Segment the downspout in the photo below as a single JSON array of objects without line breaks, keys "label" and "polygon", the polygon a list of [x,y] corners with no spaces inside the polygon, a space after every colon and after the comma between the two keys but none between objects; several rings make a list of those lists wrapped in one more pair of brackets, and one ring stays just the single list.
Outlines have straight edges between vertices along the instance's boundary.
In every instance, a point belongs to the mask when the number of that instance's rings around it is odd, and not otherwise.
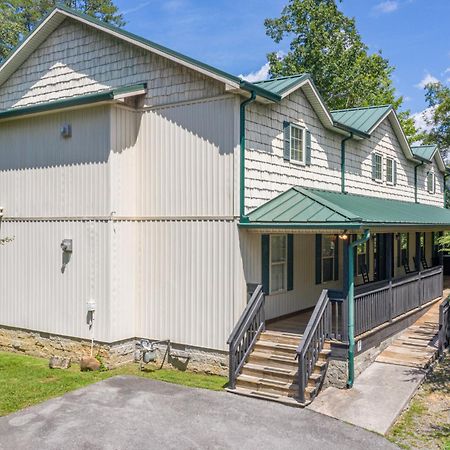
[{"label": "downspout", "polygon": [[418,186],[417,188],[418,181],[417,172],[417,168],[423,165],[424,164],[423,160],[421,163],[414,166],[414,177],[415,195],[415,203],[418,203]]},{"label": "downspout", "polygon": [[346,193],[345,187],[345,183],[346,155],[346,141],[352,139],[353,137],[353,133],[351,132],[349,136],[345,138],[341,141],[341,193]]},{"label": "downspout", "polygon": [[253,91],[251,91],[251,96],[240,104],[240,223],[248,222],[248,219],[245,215],[245,155],[246,141],[245,124],[246,120],[245,115],[245,110],[246,106],[255,101],[256,97],[256,93]]},{"label": "downspout", "polygon": [[355,330],[354,321],[354,248],[361,244],[367,242],[370,237],[370,230],[366,229],[362,238],[349,244],[348,249],[348,265],[349,267],[347,277],[348,275],[348,298],[347,302],[348,322],[348,338],[349,342],[348,357],[348,371],[347,388],[352,388],[354,381],[354,349],[355,345],[354,328]]}]

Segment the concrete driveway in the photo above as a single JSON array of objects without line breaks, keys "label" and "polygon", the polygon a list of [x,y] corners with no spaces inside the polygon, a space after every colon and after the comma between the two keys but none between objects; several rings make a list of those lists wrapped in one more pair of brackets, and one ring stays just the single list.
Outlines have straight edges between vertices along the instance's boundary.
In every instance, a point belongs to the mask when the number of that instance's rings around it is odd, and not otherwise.
[{"label": "concrete driveway", "polygon": [[41,450],[100,449],[254,449],[346,449],[392,449],[397,448],[381,436],[306,409],[293,408],[274,403],[218,392],[188,388],[136,377],[115,377],[0,419],[0,449],[5,450],[37,449]]}]

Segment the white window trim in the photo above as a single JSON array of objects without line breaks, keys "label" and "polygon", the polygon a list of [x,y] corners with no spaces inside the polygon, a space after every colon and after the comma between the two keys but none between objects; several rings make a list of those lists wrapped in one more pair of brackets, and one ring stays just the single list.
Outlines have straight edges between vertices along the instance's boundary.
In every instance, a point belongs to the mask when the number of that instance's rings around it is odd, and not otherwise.
[{"label": "white window trim", "polygon": [[[322,284],[325,284],[332,283],[337,280],[335,280],[335,274],[334,267],[335,269],[336,248],[336,243],[335,245],[332,258],[331,256],[324,257],[322,252],[321,259],[321,276]],[[330,280],[325,281],[324,278],[324,267],[323,263],[324,259],[332,259],[333,262],[332,267],[332,279]],[[333,236],[331,235],[322,235],[322,250],[323,248],[325,236]]]},{"label": "white window trim", "polygon": [[[390,157],[386,157],[385,160],[385,174],[386,184],[389,185],[394,185],[394,167],[395,163],[394,162],[394,158]],[[388,181],[388,161],[392,161],[391,172],[391,177],[392,181]]]},{"label": "white window trim", "polygon": [[[306,166],[306,130],[304,127],[297,125],[293,123],[289,123],[289,154],[290,162],[294,163],[299,165]],[[302,135],[302,160],[293,159],[292,156],[292,149],[291,145],[292,141],[292,128],[295,128],[301,131]]]},{"label": "white window trim", "polygon": [[[426,180],[426,186],[427,192],[431,194],[436,194],[435,177],[434,171],[430,171],[427,173]],[[431,191],[429,188],[428,177],[431,176],[432,183],[431,187]]]},{"label": "white window trim", "polygon": [[380,157],[381,158],[381,162],[380,167],[381,167],[380,172],[380,178],[376,178],[376,176],[374,179],[376,182],[383,183],[383,173],[384,159],[385,159],[381,153],[379,152],[374,152],[374,155],[376,155]]},{"label": "white window trim", "polygon": [[[288,247],[288,239],[287,234],[278,234],[276,235],[270,235],[269,250],[269,295],[273,295],[280,294],[287,292],[287,276],[288,266],[287,268],[288,263],[287,259]],[[283,262],[272,263],[272,238],[276,236],[284,236],[286,240],[286,248],[285,261]],[[272,291],[272,265],[281,265],[285,265],[284,278],[283,282],[284,288],[276,291]]]}]

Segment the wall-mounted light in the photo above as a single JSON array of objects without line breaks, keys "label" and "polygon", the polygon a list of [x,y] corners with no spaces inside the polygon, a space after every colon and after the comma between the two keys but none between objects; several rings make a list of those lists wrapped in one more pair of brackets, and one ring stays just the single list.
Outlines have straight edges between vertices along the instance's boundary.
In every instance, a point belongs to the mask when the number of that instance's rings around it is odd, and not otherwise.
[{"label": "wall-mounted light", "polygon": [[60,133],[63,138],[68,138],[72,137],[72,128],[71,124],[66,124],[68,123],[61,125]]},{"label": "wall-mounted light", "polygon": [[342,234],[338,235],[339,239],[343,240],[347,240],[348,238],[347,230],[344,230],[344,232]]}]

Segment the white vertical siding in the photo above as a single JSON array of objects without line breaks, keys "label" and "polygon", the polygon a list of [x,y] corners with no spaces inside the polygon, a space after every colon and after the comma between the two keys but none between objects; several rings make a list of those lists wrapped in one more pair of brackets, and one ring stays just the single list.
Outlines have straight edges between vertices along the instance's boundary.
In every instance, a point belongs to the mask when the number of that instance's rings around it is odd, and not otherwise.
[{"label": "white vertical siding", "polygon": [[[109,301],[109,231],[107,223],[95,222],[2,222],[1,236],[15,237],[13,241],[0,247],[1,293],[0,324],[15,327],[88,339],[90,335],[86,322],[86,302],[93,298],[97,303],[97,311],[95,325],[95,338],[101,341],[109,341],[110,306]],[[62,274],[62,252],[59,243],[66,238],[73,239],[73,253]]]},{"label": "white vertical siding", "polygon": [[[105,106],[95,107],[25,118],[19,120],[0,122],[0,202],[8,217],[63,217],[105,215],[110,215],[109,196],[109,173],[107,165],[109,157],[109,108]],[[60,134],[60,128],[65,123],[72,124],[72,138],[63,139]]]}]

